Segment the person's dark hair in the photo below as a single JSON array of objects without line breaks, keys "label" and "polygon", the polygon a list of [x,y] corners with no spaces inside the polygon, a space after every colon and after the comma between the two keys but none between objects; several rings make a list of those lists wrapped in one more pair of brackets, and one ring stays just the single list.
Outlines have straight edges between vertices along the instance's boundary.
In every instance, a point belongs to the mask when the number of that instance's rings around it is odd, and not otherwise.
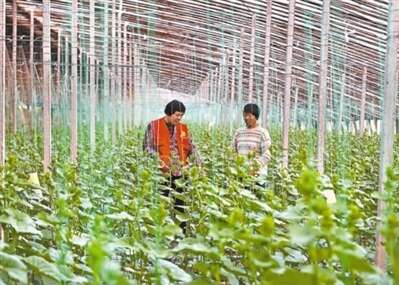
[{"label": "person's dark hair", "polygon": [[172,100],[165,106],[165,110],[164,111],[166,115],[170,116],[176,112],[178,112],[185,113],[186,107],[185,109],[185,105],[181,102],[177,100]]},{"label": "person's dark hair", "polygon": [[251,103],[244,105],[244,107],[243,112],[245,113],[249,113],[253,114],[256,118],[257,119],[259,118],[260,110],[260,109],[257,104]]}]

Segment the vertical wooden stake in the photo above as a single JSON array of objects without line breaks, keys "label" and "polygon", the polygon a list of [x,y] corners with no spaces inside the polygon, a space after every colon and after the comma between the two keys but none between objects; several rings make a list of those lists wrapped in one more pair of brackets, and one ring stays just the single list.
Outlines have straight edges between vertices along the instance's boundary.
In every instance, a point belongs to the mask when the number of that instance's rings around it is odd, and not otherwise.
[{"label": "vertical wooden stake", "polygon": [[96,89],[95,66],[95,0],[90,0],[89,7],[90,13],[89,11],[90,17],[89,21],[90,23],[90,44],[89,51],[90,73],[90,150],[92,156],[95,152],[96,144],[95,145],[96,138],[96,106],[97,102]]},{"label": "vertical wooden stake", "polygon": [[[397,80],[398,63],[397,59],[399,39],[399,0],[389,0],[390,9],[389,10],[387,50],[385,62],[385,68],[384,93],[381,136],[380,155],[379,188],[380,194],[385,194],[385,183],[387,179],[386,171],[388,167],[392,165],[393,161],[394,133],[394,127],[396,115],[395,113],[397,92]],[[381,233],[382,220],[385,214],[385,210],[386,206],[383,200],[379,198],[377,210],[378,222],[376,242],[376,253],[375,260],[378,267],[384,272],[387,270],[387,260],[386,253],[384,249],[384,239]]]},{"label": "vertical wooden stake", "polygon": [[295,7],[295,0],[289,0],[289,16],[288,21],[287,44],[286,66],[285,75],[285,89],[284,96],[283,129],[283,167],[288,168],[288,161],[289,133],[290,111],[290,107],[292,75],[292,68],[293,46],[294,27]]},{"label": "vertical wooden stake", "polygon": [[248,102],[253,102],[253,93],[254,77],[254,73],[255,55],[255,51],[256,31],[256,14],[253,14],[252,18],[251,35],[251,42],[250,57],[249,76],[249,85]]},{"label": "vertical wooden stake", "polygon": [[238,84],[238,94],[237,103],[240,105],[243,99],[243,73],[244,57],[245,41],[245,37],[244,28],[241,28],[240,39],[240,46],[239,65]]},{"label": "vertical wooden stake", "polygon": [[109,64],[108,59],[109,45],[108,36],[109,38],[108,9],[108,1],[104,1],[104,27],[103,58],[103,71],[102,69],[103,77],[103,102],[102,106],[103,120],[103,133],[105,142],[109,141],[108,120],[109,116],[108,115],[108,111],[109,105],[108,107],[109,97]]},{"label": "vertical wooden stake", "polygon": [[50,0],[43,0],[43,117],[44,139],[44,159],[43,161],[44,171],[48,171],[51,161],[51,83],[51,58],[50,17]]},{"label": "vertical wooden stake", "polygon": [[318,134],[317,157],[317,168],[320,174],[324,174],[324,163],[325,129],[325,114],[327,91],[327,84],[328,62],[328,43],[329,39],[330,17],[330,4],[331,0],[324,0],[323,3],[322,29],[321,34],[320,66],[319,85],[319,99],[318,122]]},{"label": "vertical wooden stake", "polygon": [[5,149],[5,65],[5,59],[6,43],[5,39],[6,29],[6,0],[0,0],[0,165],[3,166],[5,162],[5,158],[6,154]]},{"label": "vertical wooden stake", "polygon": [[264,127],[267,127],[268,123],[269,100],[268,91],[270,63],[271,38],[271,29],[272,7],[272,0],[267,0],[266,20],[265,39],[265,44],[264,67],[263,90],[263,98],[262,111],[263,117],[262,122]]},{"label": "vertical wooden stake", "polygon": [[363,135],[365,126],[365,106],[366,102],[367,84],[367,67],[365,67],[363,68],[362,87],[361,101],[360,108],[360,126],[359,131],[360,135]]},{"label": "vertical wooden stake", "polygon": [[343,120],[344,104],[345,86],[346,82],[345,84],[346,78],[345,73],[343,73],[342,78],[342,83],[340,93],[340,98],[339,113],[338,124],[339,124],[338,128],[343,132]]},{"label": "vertical wooden stake", "polygon": [[77,41],[78,25],[78,0],[72,0],[72,20],[71,43],[72,47],[71,54],[71,112],[71,143],[70,148],[71,162],[76,164],[77,160],[77,142],[78,138],[77,103],[77,82],[78,78],[77,69],[77,63],[78,57],[77,53],[78,45]]},{"label": "vertical wooden stake", "polygon": [[35,78],[34,54],[34,26],[35,28],[34,21],[34,15],[35,11],[32,9],[30,12],[30,50],[29,54],[30,70],[30,92],[28,92],[29,96],[28,98],[29,102],[28,102],[30,113],[30,121],[32,130],[36,128],[35,123],[34,123],[36,118],[35,115],[35,107],[34,105],[36,93],[35,82],[34,78]]},{"label": "vertical wooden stake", "polygon": [[17,14],[17,0],[13,0],[12,5],[12,71],[13,69],[12,78],[13,85],[12,90],[13,95],[11,102],[11,116],[12,130],[15,135],[17,128],[17,112],[18,96],[17,69],[18,71],[17,60],[17,19],[18,15]]},{"label": "vertical wooden stake", "polygon": [[[231,81],[230,102],[230,106],[233,107],[234,102],[235,98],[235,91],[236,85],[235,87],[236,71],[236,48],[237,50],[236,43],[236,39],[234,38],[232,61]],[[205,80],[204,82],[206,82]]]}]

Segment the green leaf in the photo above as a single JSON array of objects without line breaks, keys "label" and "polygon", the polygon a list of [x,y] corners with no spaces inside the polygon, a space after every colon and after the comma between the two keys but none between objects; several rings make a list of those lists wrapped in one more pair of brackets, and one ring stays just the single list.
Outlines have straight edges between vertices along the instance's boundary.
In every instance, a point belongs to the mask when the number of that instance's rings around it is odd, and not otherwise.
[{"label": "green leaf", "polygon": [[289,227],[290,231],[290,235],[292,242],[292,243],[303,246],[308,244],[316,238],[316,234],[312,228],[306,225],[293,225]]},{"label": "green leaf", "polygon": [[25,261],[32,267],[37,271],[44,275],[49,277],[55,280],[60,282],[63,281],[68,281],[66,277],[62,274],[56,266],[55,264],[49,262],[43,258],[38,256],[32,256],[25,258]]},{"label": "green leaf", "polygon": [[188,282],[192,281],[192,277],[182,269],[173,263],[170,262],[166,260],[160,259],[159,262],[160,265],[168,271],[171,277],[175,280],[186,282]]},{"label": "green leaf", "polygon": [[198,253],[202,253],[209,254],[217,253],[216,249],[213,248],[207,245],[206,243],[192,239],[188,239],[181,241],[177,247],[173,249],[173,252],[185,251],[185,250],[189,251],[193,251]]},{"label": "green leaf", "polygon": [[222,268],[221,270],[221,274],[227,278],[229,282],[227,282],[231,285],[239,285],[239,281],[233,273],[227,271]]},{"label": "green leaf", "polygon": [[295,249],[292,249],[288,248],[287,250],[288,256],[287,255],[286,260],[287,262],[296,263],[304,263],[308,260],[306,256],[300,251]]},{"label": "green leaf", "polygon": [[5,271],[11,279],[13,279],[21,283],[22,284],[27,284],[27,268],[25,264],[24,264],[19,256],[13,255],[8,254],[3,252],[0,252],[0,271]]},{"label": "green leaf", "polygon": [[123,211],[123,212],[113,214],[109,214],[105,216],[109,218],[109,219],[121,221],[122,220],[134,221],[134,218],[129,214]]},{"label": "green leaf", "polygon": [[266,275],[264,279],[268,283],[266,284],[281,285],[295,284],[306,285],[312,285],[316,284],[315,281],[314,276],[310,273],[301,272],[294,269],[287,269],[282,273],[277,273],[271,272],[267,274]]},{"label": "green leaf", "polygon": [[370,263],[365,256],[363,256],[360,252],[349,249],[336,248],[336,252],[344,268],[346,268],[352,271],[363,272],[371,273],[375,272],[375,269]]},{"label": "green leaf", "polygon": [[0,222],[5,223],[10,225],[19,233],[27,233],[36,234],[40,236],[41,236],[41,232],[36,229],[36,225],[34,221],[31,217],[24,213],[18,210],[11,208],[9,208],[4,210],[7,214],[0,217]]},{"label": "green leaf", "polygon": [[185,285],[214,285],[215,283],[210,280],[206,278],[199,278],[201,279],[197,279],[188,283],[185,283]]},{"label": "green leaf", "polygon": [[71,240],[71,243],[77,246],[83,247],[87,245],[87,244],[90,240],[90,236],[86,234],[82,234],[81,236],[74,235]]}]

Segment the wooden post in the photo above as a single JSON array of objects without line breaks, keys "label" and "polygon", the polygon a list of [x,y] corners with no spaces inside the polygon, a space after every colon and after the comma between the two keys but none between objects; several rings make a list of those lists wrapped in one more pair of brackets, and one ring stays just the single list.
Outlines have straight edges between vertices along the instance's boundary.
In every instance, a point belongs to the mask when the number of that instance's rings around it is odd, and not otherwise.
[{"label": "wooden post", "polygon": [[269,99],[268,92],[269,77],[270,63],[271,38],[271,29],[272,7],[272,0],[267,0],[266,21],[265,40],[265,44],[264,67],[263,90],[263,100],[262,109],[263,117],[262,122],[264,127],[266,128],[268,124]]},{"label": "wooden post", "polygon": [[[234,103],[235,97],[235,88],[236,70],[236,39],[234,38],[233,50],[232,61],[232,67],[231,78],[231,82],[230,101],[230,105],[232,108]],[[206,82],[205,80],[204,82]]]},{"label": "wooden post", "polygon": [[343,120],[344,104],[345,86],[346,83],[345,82],[346,78],[345,73],[343,73],[341,82],[342,82],[340,93],[340,98],[339,113],[338,124],[339,124],[338,128],[343,132]]},{"label": "wooden post", "polygon": [[48,167],[50,166],[51,158],[51,83],[51,50],[50,11],[50,0],[43,0],[43,117],[44,139],[44,162],[43,160],[44,171],[48,171]]},{"label": "wooden post", "polygon": [[221,104],[223,85],[223,67],[222,67],[224,64],[224,53],[218,67],[218,74],[217,95],[217,103]]},{"label": "wooden post", "polygon": [[[61,42],[62,38],[61,34],[61,30],[58,30],[57,50],[57,60],[56,79],[56,88],[58,95],[58,97],[60,97],[61,89]],[[33,19],[32,18],[31,25],[33,21]]]},{"label": "wooden post", "polygon": [[77,44],[78,22],[78,0],[72,0],[72,8],[71,15],[72,19],[71,42],[72,47],[71,54],[71,141],[70,148],[71,162],[76,164],[77,160],[77,141],[78,137],[77,106],[77,70],[77,61],[78,57],[77,52]]},{"label": "wooden post", "polygon": [[[63,83],[64,85],[64,91],[62,95],[64,104],[67,105],[70,109],[70,93],[71,95],[70,89],[70,85],[71,65],[70,57],[71,55],[71,49],[70,40],[71,39],[66,36],[64,36],[64,41],[65,45],[64,50],[64,67],[65,71],[64,78],[65,79]],[[65,115],[63,116],[65,120],[68,120],[69,125],[70,123],[70,114],[69,112],[68,114],[66,109],[63,114]]]},{"label": "wooden post", "polygon": [[14,134],[16,133],[17,129],[17,112],[18,96],[17,73],[18,68],[17,65],[17,9],[17,0],[13,0],[12,5],[12,71],[13,69],[12,75],[12,79],[13,85],[12,89],[13,94],[11,102],[11,116],[12,130]]},{"label": "wooden post", "polygon": [[294,100],[294,104],[293,121],[293,126],[296,127],[297,127],[298,105],[298,95],[299,89],[297,85],[295,83]]},{"label": "wooden post", "polygon": [[[307,118],[306,127],[309,131],[312,127],[313,121],[313,91],[314,87],[313,82],[313,68],[314,64],[313,55],[313,41],[312,30],[310,20],[312,17],[312,13],[305,13],[305,31],[306,35],[305,50],[305,63],[306,73],[305,77],[306,81],[307,105]],[[313,157],[313,150],[309,148],[309,156]]]},{"label": "wooden post", "polygon": [[28,98],[29,102],[28,102],[30,114],[30,118],[31,128],[35,130],[36,127],[34,122],[36,118],[35,115],[35,108],[34,104],[35,100],[34,99],[36,95],[35,80],[34,81],[35,76],[34,55],[34,26],[35,28],[34,21],[34,15],[35,11],[32,9],[30,12],[30,50],[29,54],[30,70],[30,92],[28,92],[29,96]]},{"label": "wooden post", "polygon": [[132,120],[133,100],[133,62],[132,57],[133,59],[133,53],[132,36],[129,36],[128,45],[128,66],[129,64],[128,73],[128,101],[128,110],[127,114],[128,118],[128,122],[129,130],[132,129],[133,120]]},{"label": "wooden post", "polygon": [[241,28],[240,41],[240,46],[239,65],[238,84],[238,90],[237,103],[240,104],[243,99],[243,73],[244,57],[245,39],[244,28]]},{"label": "wooden post", "polygon": [[229,100],[228,96],[229,88],[229,53],[227,49],[226,50],[225,54],[224,67],[224,101],[226,106],[228,106],[228,103],[227,103]]},{"label": "wooden post", "polygon": [[77,97],[77,106],[79,106],[82,112],[78,112],[77,122],[78,126],[78,137],[80,136],[80,132],[79,123],[83,122],[85,115],[85,108],[88,107],[83,105],[83,101],[88,92],[86,92],[86,87],[83,93],[83,87],[84,83],[83,80],[85,79],[87,84],[87,72],[86,74],[87,68],[85,68],[85,72],[83,74],[83,65],[87,66],[87,54],[83,54],[82,50],[78,49],[78,56],[77,65],[78,69],[77,76],[77,84],[78,88]]},{"label": "wooden post", "polygon": [[318,135],[317,158],[317,168],[321,175],[324,173],[324,155],[325,133],[325,114],[327,91],[327,84],[328,62],[328,46],[329,36],[330,20],[329,22],[330,14],[330,4],[331,0],[324,0],[323,3],[322,29],[321,34],[320,66],[319,85],[319,99],[318,122]]},{"label": "wooden post", "polygon": [[117,26],[118,32],[116,40],[117,40],[117,70],[116,74],[117,81],[116,85],[117,89],[117,101],[116,107],[114,111],[117,115],[118,127],[118,136],[124,135],[123,124],[123,109],[122,105],[123,87],[122,79],[123,81],[122,60],[122,41],[123,31],[121,19],[122,15],[122,0],[120,0],[119,3],[118,15]]},{"label": "wooden post", "polygon": [[90,0],[89,6],[90,14],[90,20],[89,18],[90,26],[90,44],[89,51],[90,73],[90,150],[92,156],[95,152],[96,144],[95,145],[96,138],[96,110],[97,98],[96,94],[95,61],[95,0]]},{"label": "wooden post", "polygon": [[252,17],[251,36],[251,42],[250,57],[249,76],[249,85],[248,102],[252,102],[253,101],[253,97],[254,73],[255,55],[255,51],[256,31],[256,14],[253,14]]},{"label": "wooden post", "polygon": [[209,101],[212,102],[213,96],[213,84],[214,72],[212,69],[210,72],[210,84],[209,89],[210,87],[209,94]]},{"label": "wooden post", "polygon": [[6,30],[6,0],[0,0],[0,165],[3,166],[5,162],[5,155],[6,157],[5,148],[5,71],[5,66],[6,66],[5,62],[6,42],[5,38]]},{"label": "wooden post", "polygon": [[[140,98],[139,100],[137,100],[139,93],[139,84],[138,80],[139,68],[138,51],[138,47],[137,43],[134,44],[133,59],[133,69],[134,93],[134,97],[133,104],[136,105],[135,103],[140,102]],[[139,113],[137,108],[134,105],[133,112],[133,123],[136,124],[136,122],[139,122],[138,117],[136,120],[136,114],[138,114]]]},{"label": "wooden post", "polygon": [[[61,116],[61,108],[62,104],[61,99],[61,45],[62,39],[61,34],[61,30],[58,30],[57,49],[57,57],[56,76],[56,95],[58,108],[57,111],[57,120],[56,124],[60,125],[62,121]],[[33,86],[32,84],[32,88],[33,90]]]},{"label": "wooden post", "polygon": [[116,48],[115,44],[116,40],[116,4],[116,0],[113,0],[112,3],[111,34],[111,40],[112,38],[111,47],[111,60],[112,64],[111,85],[111,94],[110,109],[109,111],[111,115],[110,114],[111,124],[111,140],[114,145],[116,141],[116,123],[117,117],[114,113],[116,109],[116,88],[115,84],[116,78],[116,60],[117,58],[115,54],[116,54]]},{"label": "wooden post", "polygon": [[364,133],[365,123],[365,105],[366,101],[367,83],[367,67],[365,67],[363,68],[362,87],[361,102],[360,107],[360,126],[359,131],[360,135],[363,135]]},{"label": "wooden post", "polygon": [[123,38],[123,63],[122,61],[123,66],[122,71],[123,69],[123,84],[122,103],[121,108],[123,111],[123,128],[125,132],[127,131],[128,127],[128,115],[127,117],[128,105],[127,103],[128,101],[127,78],[127,70],[128,72],[127,63],[127,55],[128,51],[127,47],[128,43],[127,36],[127,22],[124,23]]},{"label": "wooden post", "polygon": [[[385,193],[385,183],[387,179],[386,171],[388,167],[392,165],[393,161],[394,131],[394,127],[396,115],[395,113],[397,92],[397,80],[398,63],[397,59],[399,39],[399,0],[390,0],[389,3],[390,7],[389,12],[387,50],[385,61],[384,99],[383,102],[382,123],[380,153],[379,187],[380,195]],[[377,210],[378,222],[376,242],[376,253],[375,260],[378,267],[384,272],[387,270],[387,266],[386,253],[384,249],[384,239],[381,233],[382,220],[385,214],[385,210],[386,206],[383,200],[379,198]]]},{"label": "wooden post", "polygon": [[103,78],[104,82],[103,87],[103,100],[102,104],[103,120],[103,130],[104,140],[106,143],[109,139],[108,122],[108,113],[109,91],[109,64],[108,59],[109,45],[108,36],[109,38],[108,11],[108,1],[104,1],[104,34],[103,39],[104,37],[103,48]]},{"label": "wooden post", "polygon": [[288,137],[289,133],[290,111],[291,88],[292,78],[292,68],[293,46],[294,27],[295,7],[295,0],[289,0],[289,16],[288,21],[287,44],[286,69],[285,72],[285,84],[284,101],[283,124],[283,167],[288,168],[288,155],[289,139]]}]

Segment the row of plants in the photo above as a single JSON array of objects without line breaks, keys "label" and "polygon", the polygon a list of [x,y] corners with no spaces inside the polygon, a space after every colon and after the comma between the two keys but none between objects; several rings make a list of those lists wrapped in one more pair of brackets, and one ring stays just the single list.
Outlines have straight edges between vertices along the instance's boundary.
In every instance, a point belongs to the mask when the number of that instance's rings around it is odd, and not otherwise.
[{"label": "row of plants", "polygon": [[[41,163],[41,139],[21,132],[7,141],[7,159],[0,178],[0,221],[3,231],[0,247],[0,284],[263,284],[399,284],[399,236],[398,199],[399,167],[395,165],[388,171],[387,194],[378,196],[378,137],[333,133],[328,136],[326,156],[326,174],[321,176],[314,170],[313,157],[316,133],[292,129],[290,136],[290,164],[288,170],[281,167],[280,129],[272,128],[272,157],[266,178],[249,176],[250,162],[234,154],[231,145],[231,136],[225,128],[209,128],[202,126],[192,126],[193,137],[202,156],[202,165],[189,167],[177,184],[187,190],[182,194],[173,192],[169,198],[161,195],[162,190],[169,188],[167,178],[159,171],[157,159],[142,152],[142,128],[132,130],[115,142],[106,142],[99,131],[96,151],[91,155],[86,131],[81,132],[78,163],[74,165],[68,161],[69,148],[68,129],[55,129],[52,170],[43,174]],[[390,270],[382,273],[373,263],[377,227],[376,206],[378,198],[386,200],[387,207],[381,230],[386,240],[385,244]],[[173,199],[185,200],[186,208],[184,213],[176,212],[173,207]],[[337,195],[337,203],[329,204],[322,193],[332,189]],[[182,222],[187,222],[187,231],[183,232],[178,225]]]}]

